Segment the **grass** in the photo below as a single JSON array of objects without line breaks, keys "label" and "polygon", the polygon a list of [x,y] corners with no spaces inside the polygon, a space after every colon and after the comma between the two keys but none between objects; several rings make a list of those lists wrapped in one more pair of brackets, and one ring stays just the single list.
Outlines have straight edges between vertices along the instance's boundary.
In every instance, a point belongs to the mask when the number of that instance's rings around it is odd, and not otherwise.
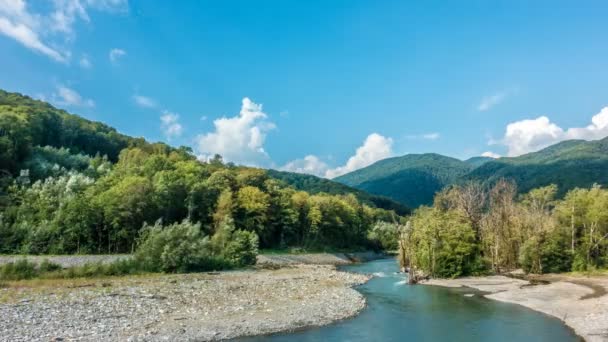
[{"label": "grass", "polygon": [[119,276],[144,273],[140,264],[135,260],[130,259],[126,260],[118,260],[111,263],[90,263],[79,266],[64,268],[60,265],[51,262],[46,259],[39,264],[27,260],[24,258],[14,262],[10,262],[0,266],[0,282],[26,280],[35,278],[44,279],[63,279],[86,278],[98,277]]}]

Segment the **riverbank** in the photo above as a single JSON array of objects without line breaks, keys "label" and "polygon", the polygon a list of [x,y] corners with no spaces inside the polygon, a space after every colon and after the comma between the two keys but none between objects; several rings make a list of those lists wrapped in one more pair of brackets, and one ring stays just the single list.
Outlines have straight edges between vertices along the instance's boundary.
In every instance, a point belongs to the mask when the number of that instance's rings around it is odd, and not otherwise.
[{"label": "riverbank", "polygon": [[283,265],[278,269],[266,269],[175,275],[147,275],[98,279],[52,280],[34,280],[8,284],[0,290],[0,340],[16,341],[82,340],[87,341],[111,340],[148,341],[184,340],[211,341],[244,336],[266,334],[328,324],[355,315],[365,307],[365,298],[351,287],[367,282],[368,276],[338,271],[331,265]]},{"label": "riverbank", "polygon": [[608,276],[588,276],[549,275],[535,278],[531,281],[501,276],[474,277],[451,279],[431,279],[420,284],[448,287],[467,287],[484,292],[484,296],[490,299],[521,305],[540,312],[556,317],[562,321],[588,342],[608,341]]}]

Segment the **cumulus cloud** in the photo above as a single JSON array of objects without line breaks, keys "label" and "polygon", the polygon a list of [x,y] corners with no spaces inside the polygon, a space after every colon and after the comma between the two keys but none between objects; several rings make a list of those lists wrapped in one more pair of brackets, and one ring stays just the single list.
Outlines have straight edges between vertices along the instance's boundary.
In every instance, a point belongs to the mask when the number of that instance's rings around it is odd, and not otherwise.
[{"label": "cumulus cloud", "polygon": [[478,111],[486,111],[499,104],[504,101],[507,96],[507,92],[500,92],[484,97],[478,105],[477,107]]},{"label": "cumulus cloud", "polygon": [[334,178],[339,176],[356,170],[370,165],[379,160],[384,159],[393,155],[392,147],[393,141],[392,139],[383,136],[377,133],[371,133],[365,140],[362,146],[357,149],[355,154],[349,158],[345,165],[332,169],[327,170],[325,174],[326,178]]},{"label": "cumulus cloud", "polygon": [[240,164],[251,165],[261,165],[266,164],[269,160],[268,154],[264,149],[264,144],[267,133],[276,127],[273,123],[267,120],[267,116],[262,110],[262,105],[256,104],[248,98],[243,98],[240,113],[233,117],[223,117],[213,121],[215,131],[200,135],[196,139],[196,149],[201,159],[208,159],[217,153],[223,156],[224,160]]},{"label": "cumulus cloud", "polygon": [[297,159],[290,162],[279,169],[285,171],[301,173],[310,174],[315,175],[321,177],[325,177],[326,173],[329,169],[328,165],[316,156],[312,155],[308,155],[301,159]]},{"label": "cumulus cloud", "polygon": [[74,25],[79,19],[89,23],[88,8],[107,11],[113,10],[127,6],[127,0],[54,0],[50,9],[47,13],[34,13],[29,10],[27,0],[0,0],[0,33],[12,39],[29,49],[45,55],[58,62],[67,63],[70,56],[70,51],[60,48],[48,41],[53,38],[62,37],[66,40],[73,40],[75,35]]},{"label": "cumulus cloud", "polygon": [[168,140],[172,140],[173,138],[180,137],[183,131],[183,127],[179,122],[179,115],[172,113],[168,111],[164,111],[160,118],[161,122],[161,130],[165,136]]},{"label": "cumulus cloud", "polygon": [[117,48],[112,48],[109,53],[109,57],[110,61],[114,64],[116,64],[120,58],[121,57],[127,54],[125,50]]},{"label": "cumulus cloud", "polygon": [[483,153],[482,152],[481,156],[486,157],[492,158],[496,159],[501,157],[500,155],[494,152],[490,151],[487,151]]},{"label": "cumulus cloud", "polygon": [[145,108],[155,108],[157,105],[156,101],[153,99],[145,96],[139,95],[134,95],[133,98],[134,102],[139,106]]},{"label": "cumulus cloud", "polygon": [[604,107],[600,112],[592,117],[590,124],[585,127],[564,129],[554,123],[546,116],[541,116],[535,119],[527,119],[511,123],[507,125],[504,137],[498,141],[491,141],[490,144],[501,144],[506,146],[508,151],[508,156],[516,156],[531,152],[537,151],[544,148],[561,141],[572,139],[594,140],[603,138],[608,136],[608,107]]},{"label": "cumulus cloud", "polygon": [[53,94],[53,102],[64,106],[87,107],[94,107],[95,105],[94,100],[84,98],[75,90],[62,85],[59,85],[55,94]]}]

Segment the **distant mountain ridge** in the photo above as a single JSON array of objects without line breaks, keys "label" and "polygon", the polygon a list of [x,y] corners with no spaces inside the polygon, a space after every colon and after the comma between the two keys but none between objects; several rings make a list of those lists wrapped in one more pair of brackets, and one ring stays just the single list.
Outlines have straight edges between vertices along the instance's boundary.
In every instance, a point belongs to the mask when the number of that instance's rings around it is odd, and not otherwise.
[{"label": "distant mountain ridge", "polygon": [[413,154],[385,159],[363,168],[336,178],[333,180],[370,193],[389,197],[412,208],[432,203],[434,194],[449,185],[472,181],[478,181],[486,185],[490,185],[502,178],[514,180],[517,184],[519,192],[526,192],[534,188],[551,184],[557,184],[560,195],[575,187],[589,187],[595,184],[608,185],[608,138],[594,141],[574,140],[561,142],[538,151],[517,157],[506,157],[495,159],[487,157],[474,157],[464,161],[432,153],[428,154]]}]

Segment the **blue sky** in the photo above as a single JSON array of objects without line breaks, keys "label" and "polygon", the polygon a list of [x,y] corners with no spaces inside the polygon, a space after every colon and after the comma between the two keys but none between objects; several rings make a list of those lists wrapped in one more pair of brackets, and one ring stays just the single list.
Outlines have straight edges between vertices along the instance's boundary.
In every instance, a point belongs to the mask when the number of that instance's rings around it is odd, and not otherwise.
[{"label": "blue sky", "polygon": [[435,152],[464,159],[487,152],[503,156],[524,154],[568,138],[597,139],[608,135],[608,51],[606,18],[608,3],[601,1],[505,1],[427,2],[338,0],[326,1],[254,1],[0,0],[0,88],[40,98],[87,118],[105,122],[128,134],[192,147],[201,158],[217,152],[238,163],[286,169],[331,177],[365,166],[381,158],[408,153]]}]

